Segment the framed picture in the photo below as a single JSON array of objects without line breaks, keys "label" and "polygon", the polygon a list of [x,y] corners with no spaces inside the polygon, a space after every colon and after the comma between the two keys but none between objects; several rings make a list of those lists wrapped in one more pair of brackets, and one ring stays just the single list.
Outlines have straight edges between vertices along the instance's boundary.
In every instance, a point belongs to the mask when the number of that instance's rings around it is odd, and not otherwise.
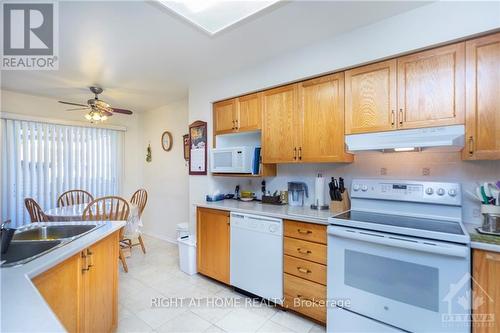
[{"label": "framed picture", "polygon": [[161,139],[162,148],[166,151],[168,152],[169,151],[172,149],[173,140],[172,135],[170,132],[166,131],[164,132],[163,133]]},{"label": "framed picture", "polygon": [[190,149],[190,145],[189,134],[185,134],[184,136],[183,134],[183,148],[184,146],[183,152],[185,161],[189,161]]},{"label": "framed picture", "polygon": [[196,121],[189,126],[189,142],[190,146],[189,153],[189,175],[207,175],[207,123],[202,121]]}]

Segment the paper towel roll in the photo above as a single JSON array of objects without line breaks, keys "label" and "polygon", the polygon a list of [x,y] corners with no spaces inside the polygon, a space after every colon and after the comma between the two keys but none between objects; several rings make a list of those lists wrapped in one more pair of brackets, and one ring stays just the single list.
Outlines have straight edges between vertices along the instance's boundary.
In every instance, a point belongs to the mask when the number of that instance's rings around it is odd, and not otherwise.
[{"label": "paper towel roll", "polygon": [[318,174],[315,181],[315,190],[314,205],[318,205],[321,206],[325,204],[324,196],[325,192],[324,187],[325,189],[325,180],[322,175],[323,174]]}]

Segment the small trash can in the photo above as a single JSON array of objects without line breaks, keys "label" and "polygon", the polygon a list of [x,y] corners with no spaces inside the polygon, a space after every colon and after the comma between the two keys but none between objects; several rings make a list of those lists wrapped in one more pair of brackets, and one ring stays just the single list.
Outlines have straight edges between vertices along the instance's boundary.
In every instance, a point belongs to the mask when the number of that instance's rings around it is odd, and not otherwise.
[{"label": "small trash can", "polygon": [[197,273],[196,264],[196,243],[194,239],[193,235],[189,235],[181,237],[177,239],[179,251],[179,261],[180,269],[184,272],[189,275],[193,275]]},{"label": "small trash can", "polygon": [[180,223],[176,225],[177,237],[178,238],[184,237],[185,236],[189,236],[189,228],[188,223]]}]

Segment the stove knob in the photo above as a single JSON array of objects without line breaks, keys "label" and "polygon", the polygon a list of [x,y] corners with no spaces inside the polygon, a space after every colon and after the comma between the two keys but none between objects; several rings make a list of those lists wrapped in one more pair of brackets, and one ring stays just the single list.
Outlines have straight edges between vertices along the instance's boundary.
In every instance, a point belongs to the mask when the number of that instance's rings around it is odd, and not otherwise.
[{"label": "stove knob", "polygon": [[270,225],[269,228],[269,232],[274,233],[277,231],[278,227],[275,225]]},{"label": "stove knob", "polygon": [[425,192],[426,194],[431,195],[432,195],[434,191],[432,191],[434,190],[430,187],[426,189]]},{"label": "stove knob", "polygon": [[454,197],[458,194],[457,193],[456,189],[450,189],[448,192],[449,196]]},{"label": "stove knob", "polygon": [[353,191],[358,191],[360,188],[359,184],[354,184],[353,187]]},{"label": "stove knob", "polygon": [[436,193],[440,196],[443,196],[446,192],[443,188],[439,188]]},{"label": "stove knob", "polygon": [[364,193],[365,192],[368,190],[368,187],[365,185],[363,185],[361,189]]}]

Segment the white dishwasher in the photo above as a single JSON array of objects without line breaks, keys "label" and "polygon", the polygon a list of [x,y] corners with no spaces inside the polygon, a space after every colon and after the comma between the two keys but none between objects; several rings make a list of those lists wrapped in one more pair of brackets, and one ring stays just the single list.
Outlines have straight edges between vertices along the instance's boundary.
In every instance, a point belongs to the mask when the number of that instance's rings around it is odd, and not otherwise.
[{"label": "white dishwasher", "polygon": [[238,288],[282,305],[283,293],[283,233],[282,220],[260,216],[247,214],[231,213],[230,228],[231,233],[230,237],[230,284]]}]

